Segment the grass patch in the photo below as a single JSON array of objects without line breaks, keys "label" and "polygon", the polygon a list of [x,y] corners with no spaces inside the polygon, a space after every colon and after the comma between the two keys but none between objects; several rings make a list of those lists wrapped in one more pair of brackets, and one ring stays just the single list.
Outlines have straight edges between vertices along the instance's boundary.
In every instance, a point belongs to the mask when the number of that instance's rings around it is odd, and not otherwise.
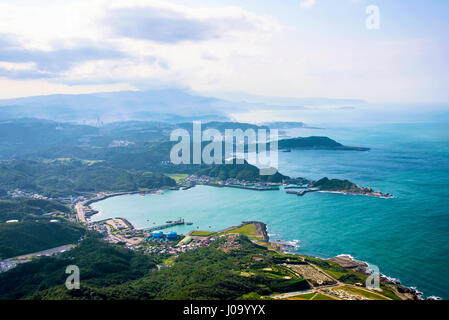
[{"label": "grass patch", "polygon": [[209,231],[195,231],[190,234],[191,236],[195,236],[204,237],[210,236],[216,233],[217,232]]},{"label": "grass patch", "polygon": [[317,294],[311,299],[309,300],[337,300],[333,298],[326,295],[324,295],[319,293]]},{"label": "grass patch", "polygon": [[309,300],[316,294],[313,292],[311,293],[295,296],[287,299],[290,300]]},{"label": "grass patch", "polygon": [[367,290],[359,289],[354,287],[344,286],[346,287],[342,287],[338,288],[341,289],[350,293],[360,295],[370,299],[377,300],[388,300],[386,297],[376,293]]},{"label": "grass patch", "polygon": [[256,227],[254,224],[247,224],[243,226],[235,229],[230,230],[219,234],[226,234],[237,233],[241,235],[243,235],[251,239],[256,240],[263,240],[263,238],[262,236],[258,234]]},{"label": "grass patch", "polygon": [[394,300],[403,300],[400,297],[395,294],[393,289],[390,288],[386,285],[382,283],[381,282],[382,295],[383,295],[390,298]]},{"label": "grass patch", "polygon": [[165,175],[173,179],[177,183],[181,180],[186,178],[190,175],[186,174],[167,174]]},{"label": "grass patch", "polygon": [[168,258],[164,260],[163,260],[162,264],[165,265],[173,265],[174,263],[175,262],[173,257],[170,257]]}]

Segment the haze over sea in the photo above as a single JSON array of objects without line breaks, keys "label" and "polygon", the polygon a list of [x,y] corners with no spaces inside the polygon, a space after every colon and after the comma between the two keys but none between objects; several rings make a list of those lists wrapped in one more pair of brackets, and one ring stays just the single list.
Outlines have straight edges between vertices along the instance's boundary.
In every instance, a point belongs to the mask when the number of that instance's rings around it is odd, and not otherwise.
[{"label": "haze over sea", "polygon": [[449,281],[449,241],[449,132],[447,123],[428,123],[423,124],[391,124],[360,128],[308,129],[297,129],[288,133],[293,136],[307,136],[314,135],[327,136],[346,145],[372,148],[369,152],[327,151],[295,151],[279,154],[280,172],[287,175],[316,179],[324,177],[349,179],[361,186],[367,186],[395,195],[394,199],[389,199],[321,193],[313,193],[300,197],[287,194],[283,191],[259,192],[235,189],[200,186],[184,191],[170,191],[161,196],[125,196],[108,199],[93,205],[102,212],[94,217],[94,221],[110,217],[124,217],[138,228],[156,225],[181,217],[193,222],[193,226],[176,227],[171,230],[186,232],[192,229],[217,230],[237,224],[245,220],[258,220],[267,223],[272,239],[301,240],[298,252],[326,258],[341,254],[349,254],[358,259],[378,266],[381,273],[400,279],[404,285],[418,287],[426,296],[435,295],[448,299]]}]

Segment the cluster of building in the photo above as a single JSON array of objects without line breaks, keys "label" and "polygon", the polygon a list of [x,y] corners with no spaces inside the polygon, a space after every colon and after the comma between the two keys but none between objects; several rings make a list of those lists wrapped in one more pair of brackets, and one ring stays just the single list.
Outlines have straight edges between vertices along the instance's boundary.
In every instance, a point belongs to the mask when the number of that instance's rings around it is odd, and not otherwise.
[{"label": "cluster of building", "polygon": [[179,184],[184,185],[193,186],[197,184],[204,185],[210,185],[224,187],[228,187],[241,188],[255,190],[279,190],[279,184],[275,183],[256,182],[252,181],[241,180],[234,178],[229,178],[225,180],[222,180],[204,175],[199,176],[195,175],[192,175],[188,177],[179,181]]},{"label": "cluster of building", "polygon": [[74,206],[76,203],[85,201],[87,199],[83,196],[79,196],[75,197],[72,197],[64,199],[60,199],[63,200],[69,200],[71,205]]},{"label": "cluster of building", "polygon": [[101,234],[105,237],[109,236],[108,235],[108,231],[105,225],[106,224],[102,224],[92,223],[88,225],[88,228]]},{"label": "cluster of building", "polygon": [[113,243],[123,244],[128,248],[132,250],[143,250],[144,252],[151,253],[175,255],[202,247],[210,245],[216,238],[189,236],[180,235],[176,232],[172,231],[165,233],[163,231],[157,230],[152,232],[144,230],[138,230],[129,225],[125,219],[117,218],[88,224],[88,228],[101,234],[104,236],[104,240]]},{"label": "cluster of building", "polygon": [[339,299],[346,300],[369,300],[371,299],[367,298],[360,294],[350,293],[349,291],[341,289],[342,288],[334,288],[332,289],[325,289],[324,292],[332,296],[338,297]]},{"label": "cluster of building", "polygon": [[[196,249],[210,245],[217,238],[205,238],[186,236],[181,241],[169,242],[164,246],[151,246],[145,247],[145,251],[151,253],[155,253],[175,255],[189,251],[196,250]],[[157,238],[160,234],[155,232]],[[154,240],[150,240],[150,243],[154,243]],[[168,232],[167,236],[170,234]]]},{"label": "cluster of building", "polygon": [[223,235],[220,237],[227,237],[226,242],[219,248],[225,252],[227,252],[241,248],[240,247],[240,243],[236,240],[239,238],[239,234],[232,234],[232,233],[227,235]]},{"label": "cluster of building", "polygon": [[0,273],[5,272],[16,267],[17,265],[17,263],[16,262],[8,261],[0,261]]},{"label": "cluster of building", "polygon": [[15,190],[7,192],[7,195],[12,198],[24,198],[37,199],[41,199],[46,200],[50,198],[44,196],[37,193],[29,192],[18,189],[15,189]]},{"label": "cluster of building", "polygon": [[108,146],[109,147],[107,148],[129,147],[127,146],[134,145],[135,143],[130,141],[124,140],[113,140]]},{"label": "cluster of building", "polygon": [[195,175],[192,175],[184,179],[179,180],[178,184],[185,185],[205,184],[215,183],[216,181],[217,180],[213,178],[208,176],[203,175],[199,176]]}]

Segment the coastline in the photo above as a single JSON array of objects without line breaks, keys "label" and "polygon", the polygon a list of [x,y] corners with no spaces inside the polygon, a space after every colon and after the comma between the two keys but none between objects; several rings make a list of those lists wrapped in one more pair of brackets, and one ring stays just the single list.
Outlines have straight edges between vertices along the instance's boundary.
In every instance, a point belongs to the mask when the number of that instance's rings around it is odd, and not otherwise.
[{"label": "coastline", "polygon": [[375,194],[368,194],[352,192],[344,191],[333,191],[323,190],[319,190],[315,192],[326,193],[339,194],[357,196],[361,196],[374,197],[384,199],[389,199],[396,198],[392,195],[390,195],[380,194],[381,195]]},{"label": "coastline", "polygon": [[[357,271],[367,276],[373,275],[375,271],[370,269],[370,266],[375,266],[365,261],[358,260],[349,254],[341,254],[331,258],[317,256],[312,254],[308,256],[315,258],[335,262],[345,269]],[[416,287],[402,285],[400,280],[396,278],[393,278],[379,272],[378,274],[380,283],[398,286],[397,287],[398,292],[402,294],[409,294],[416,300],[425,300],[423,292],[419,291]],[[264,238],[273,248],[284,254],[298,255],[302,256],[305,255],[298,252],[287,250],[284,248],[295,248],[296,246],[290,244],[291,241],[278,240],[281,242],[270,242],[268,231],[268,225],[262,222],[254,221],[245,222],[245,221],[239,226],[249,223],[258,223],[263,226]],[[427,299],[432,300],[438,300],[442,298],[432,296],[428,296]]]},{"label": "coastline", "polygon": [[[268,225],[262,222],[258,221],[243,221],[241,225],[249,223],[256,223],[260,224],[260,232],[262,232],[265,241],[285,253],[292,254],[303,255],[295,251],[290,250],[286,250],[287,247],[291,249],[298,247],[289,243],[293,241],[278,240],[281,242],[270,242],[270,237],[268,233]],[[379,274],[383,282],[400,286],[404,291],[415,295],[417,299],[422,299],[422,293],[412,286],[408,287],[401,285],[399,280],[395,278],[390,277],[380,273]],[[173,190],[173,188],[169,189],[159,189],[147,192],[137,191],[118,193],[102,195],[101,197],[94,198],[84,202],[89,205],[89,209],[91,204],[113,197],[125,195],[131,195],[138,194],[142,193],[149,194],[153,193],[158,190]],[[318,192],[351,195],[350,193],[338,191],[328,191],[320,190],[316,192]],[[315,255],[313,253],[309,255],[319,259],[328,260],[333,259],[328,257],[322,257]],[[358,260],[351,256],[354,262],[358,262],[369,266],[370,264],[366,262]],[[131,222],[123,218],[120,218],[126,223],[134,228]],[[203,184],[198,185],[221,187],[226,187],[224,186],[218,186]],[[366,195],[364,194],[353,194],[356,195]],[[180,191],[184,189],[176,189]]]}]

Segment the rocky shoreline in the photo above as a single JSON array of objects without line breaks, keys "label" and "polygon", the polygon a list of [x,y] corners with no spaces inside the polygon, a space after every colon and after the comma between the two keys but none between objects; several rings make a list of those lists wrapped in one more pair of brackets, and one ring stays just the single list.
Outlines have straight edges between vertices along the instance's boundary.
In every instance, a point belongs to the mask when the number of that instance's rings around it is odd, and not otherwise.
[{"label": "rocky shoreline", "polygon": [[[380,282],[387,284],[391,284],[396,286],[399,293],[404,294],[408,294],[412,296],[414,300],[441,300],[440,297],[431,296],[426,298],[423,297],[423,293],[414,287],[409,287],[402,285],[400,279],[390,277],[383,274],[379,272],[379,278]],[[355,270],[369,276],[373,274],[369,269],[369,264],[363,261],[356,260],[350,255],[340,255],[333,258],[327,259],[338,264],[342,267],[348,269]]]},{"label": "rocky shoreline", "polygon": [[[392,198],[394,198],[394,196],[388,193],[385,194],[379,191],[359,191],[361,192],[355,191],[342,190],[338,191],[318,190],[318,192],[325,193],[343,194],[346,195],[356,195],[374,197],[387,199]],[[371,188],[364,188],[362,189],[367,189],[372,190]]]},{"label": "rocky shoreline", "polygon": [[313,183],[311,190],[316,191],[335,193],[347,194],[354,195],[362,195],[383,198],[391,198],[394,196],[388,193],[383,193],[380,191],[376,191],[369,187],[361,187],[352,182],[348,180],[333,179],[329,179],[325,177]]}]

